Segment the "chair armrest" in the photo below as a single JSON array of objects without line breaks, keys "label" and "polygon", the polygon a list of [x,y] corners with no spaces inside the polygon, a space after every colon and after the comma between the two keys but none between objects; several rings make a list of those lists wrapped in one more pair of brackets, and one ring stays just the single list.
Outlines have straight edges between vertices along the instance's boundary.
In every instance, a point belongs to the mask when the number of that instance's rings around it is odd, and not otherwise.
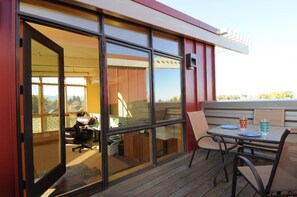
[{"label": "chair armrest", "polygon": [[252,163],[251,161],[246,158],[242,156],[236,155],[234,159],[234,169],[233,173],[237,173],[238,172],[238,168],[239,160],[242,161],[239,163],[245,163],[250,169],[252,173],[253,174],[256,181],[258,187],[258,191],[259,191],[261,196],[265,196],[265,191],[263,183],[261,178],[258,172],[255,167]]},{"label": "chair armrest", "polygon": [[[220,150],[228,150],[227,146],[223,138],[222,137],[207,135],[200,137],[197,141],[197,143],[204,138],[210,138],[215,142],[219,144],[219,145]],[[221,144],[223,143],[224,149],[223,149]]]}]

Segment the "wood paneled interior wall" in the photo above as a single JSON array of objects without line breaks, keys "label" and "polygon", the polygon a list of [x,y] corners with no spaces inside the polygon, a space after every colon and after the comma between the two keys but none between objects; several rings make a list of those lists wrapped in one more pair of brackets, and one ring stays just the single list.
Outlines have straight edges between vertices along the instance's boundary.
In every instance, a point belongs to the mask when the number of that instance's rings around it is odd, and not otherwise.
[{"label": "wood paneled interior wall", "polygon": [[[185,79],[185,101],[186,105],[185,108],[186,112],[201,110],[201,102],[206,101],[212,101],[216,99],[215,90],[215,63],[214,59],[215,57],[214,50],[214,46],[203,43],[185,38],[184,41],[185,45],[184,46],[185,55],[184,53]],[[186,120],[186,151],[190,152],[194,149],[196,144],[195,139],[188,117]],[[186,54],[194,52],[197,56],[197,67],[194,69],[187,69]]]}]

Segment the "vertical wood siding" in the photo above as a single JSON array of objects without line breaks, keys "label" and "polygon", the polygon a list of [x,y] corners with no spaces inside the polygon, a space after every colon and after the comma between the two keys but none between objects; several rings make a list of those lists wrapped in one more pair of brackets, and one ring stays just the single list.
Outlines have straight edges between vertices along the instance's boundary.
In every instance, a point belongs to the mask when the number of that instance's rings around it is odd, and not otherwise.
[{"label": "vertical wood siding", "polygon": [[0,164],[0,174],[1,180],[0,192],[2,196],[18,196],[18,164],[17,149],[16,106],[16,77],[15,73],[16,68],[15,43],[15,34],[16,36],[15,26],[16,0],[10,0],[8,1],[1,1],[0,11],[1,15],[0,20],[0,52],[0,70],[1,76],[0,91],[1,89],[0,106],[1,111],[0,115],[1,125],[0,136],[1,134],[0,143],[0,157],[2,162]]},{"label": "vertical wood siding", "polygon": [[[185,66],[185,99],[186,107],[185,105],[186,112],[196,111],[201,109],[201,102],[206,101],[210,101],[215,100],[215,75],[214,46],[188,39],[184,39],[185,46],[184,50]],[[194,135],[188,119],[186,119],[186,151],[189,152],[194,149],[196,144]],[[197,54],[197,68],[190,70],[187,69],[186,54],[193,53]]]}]

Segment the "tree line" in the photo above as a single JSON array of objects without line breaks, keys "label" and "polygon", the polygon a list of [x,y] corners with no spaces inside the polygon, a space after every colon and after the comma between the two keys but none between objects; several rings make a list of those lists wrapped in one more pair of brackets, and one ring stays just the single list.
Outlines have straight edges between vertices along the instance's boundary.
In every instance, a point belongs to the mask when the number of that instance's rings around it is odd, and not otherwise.
[{"label": "tree line", "polygon": [[253,96],[245,95],[246,94],[238,95],[221,95],[217,96],[217,100],[248,100],[265,99],[291,99],[295,97],[294,92],[290,91],[280,91],[276,92],[264,93],[257,95]]}]

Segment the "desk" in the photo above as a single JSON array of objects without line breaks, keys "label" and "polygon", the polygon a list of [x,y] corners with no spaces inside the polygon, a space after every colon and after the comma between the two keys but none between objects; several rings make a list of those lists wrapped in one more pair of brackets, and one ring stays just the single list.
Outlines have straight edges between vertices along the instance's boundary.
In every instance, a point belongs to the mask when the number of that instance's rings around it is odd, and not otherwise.
[{"label": "desk", "polygon": [[98,142],[99,150],[100,153],[101,151],[101,128],[98,126],[86,125],[85,128],[88,128],[93,130],[94,134],[94,141],[92,142]]}]

